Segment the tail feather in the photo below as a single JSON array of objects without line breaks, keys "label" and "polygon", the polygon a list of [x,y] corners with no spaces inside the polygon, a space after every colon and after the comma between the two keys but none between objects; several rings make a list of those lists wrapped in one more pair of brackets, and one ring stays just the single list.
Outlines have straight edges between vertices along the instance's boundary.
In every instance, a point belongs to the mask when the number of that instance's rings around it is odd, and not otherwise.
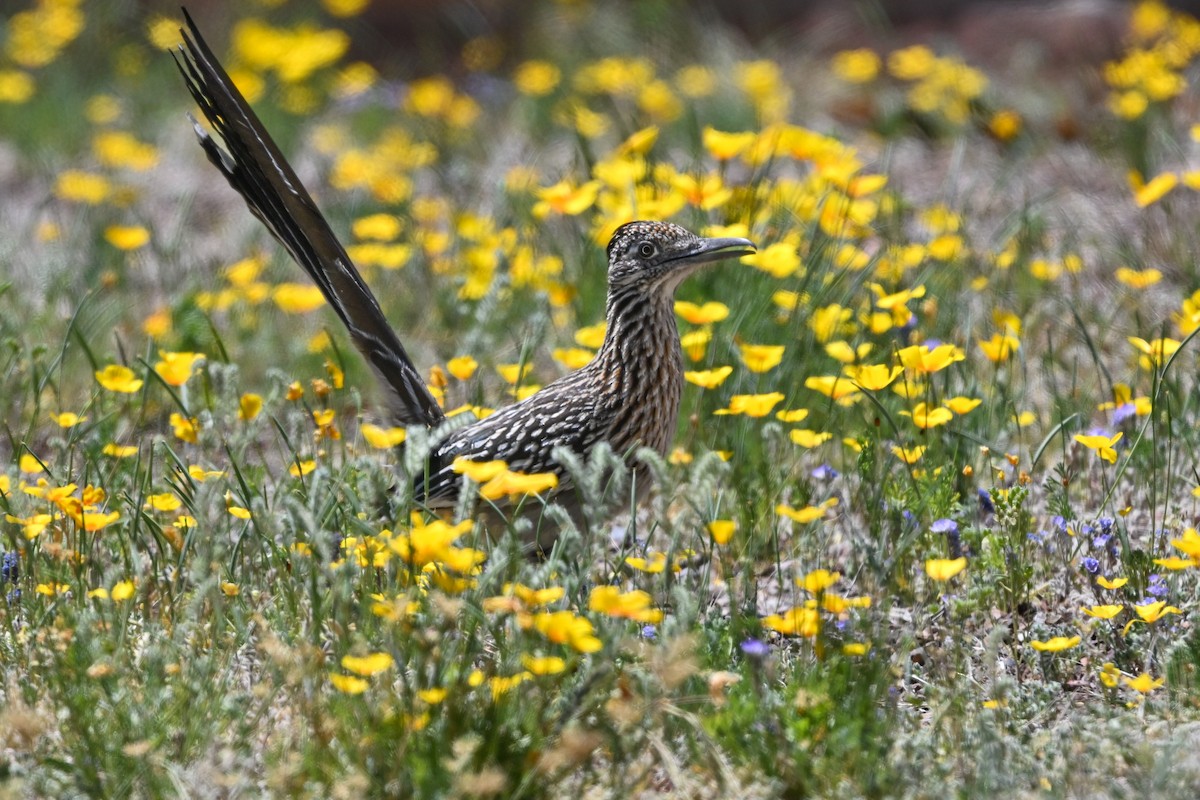
[{"label": "tail feather", "polygon": [[172,53],[189,90],[207,120],[225,142],[225,150],[193,119],[197,136],[207,156],[268,229],[313,280],[347,328],[354,343],[384,385],[393,415],[402,423],[437,426],[445,417],[352,261],[298,177],[206,43],[185,9],[186,31],[181,30],[185,45]]}]

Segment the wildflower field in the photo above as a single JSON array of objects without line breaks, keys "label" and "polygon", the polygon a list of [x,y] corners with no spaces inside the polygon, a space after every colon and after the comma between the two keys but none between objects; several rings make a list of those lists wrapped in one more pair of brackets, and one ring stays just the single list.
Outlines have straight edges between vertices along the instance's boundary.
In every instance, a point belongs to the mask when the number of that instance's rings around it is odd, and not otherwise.
[{"label": "wildflower field", "polygon": [[[121,1],[13,0],[0,22],[0,797],[1194,797],[1200,782],[1200,581],[1200,388],[1196,334],[1200,327],[1200,21],[1153,1],[1117,8],[1120,31],[1110,57],[1062,61],[1030,45],[981,64],[957,36],[875,27],[851,47],[817,26],[754,37],[683,1],[519,3],[519,37],[481,29],[459,45],[384,52],[368,0],[263,1],[192,8],[198,24],[323,207],[448,414],[481,416],[588,362],[605,333],[605,242],[629,219],[669,219],[704,235],[751,237],[759,253],[711,268],[681,286],[676,307],[689,381],[674,451],[640,454],[658,478],[648,504],[564,533],[549,553],[524,550],[518,530],[492,540],[469,519],[422,513],[410,496],[431,434],[391,426],[371,376],[319,294],[204,159],[185,112],[195,112],[170,56],[182,20]],[[570,466],[586,506],[629,487],[618,454],[600,450]],[[538,503],[537,486],[496,464],[472,474],[484,498]]]}]

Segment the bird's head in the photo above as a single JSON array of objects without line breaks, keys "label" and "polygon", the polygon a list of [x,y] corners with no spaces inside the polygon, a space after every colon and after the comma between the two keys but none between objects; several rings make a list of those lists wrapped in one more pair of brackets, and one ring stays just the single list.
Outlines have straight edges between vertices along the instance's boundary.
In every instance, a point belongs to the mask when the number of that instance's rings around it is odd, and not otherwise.
[{"label": "bird's head", "polygon": [[745,238],[703,238],[675,224],[656,221],[636,221],[621,225],[614,233],[607,247],[610,292],[615,290],[632,289],[647,293],[672,295],[678,284],[704,264],[728,258],[736,258],[756,252],[756,246]]}]

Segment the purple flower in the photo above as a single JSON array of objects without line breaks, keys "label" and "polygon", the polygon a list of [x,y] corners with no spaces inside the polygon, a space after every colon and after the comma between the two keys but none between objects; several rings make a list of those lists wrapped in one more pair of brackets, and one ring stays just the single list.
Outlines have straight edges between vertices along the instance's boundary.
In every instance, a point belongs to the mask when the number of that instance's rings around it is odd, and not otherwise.
[{"label": "purple flower", "polygon": [[839,476],[837,471],[827,464],[822,464],[822,465],[814,469],[811,474],[814,479],[822,481],[831,480]]},{"label": "purple flower", "polygon": [[1149,576],[1149,584],[1147,588],[1148,594],[1157,599],[1164,597],[1169,593],[1169,589],[1166,584],[1163,578],[1160,574],[1155,573]]},{"label": "purple flower", "polygon": [[770,648],[766,643],[761,640],[755,638],[751,638],[744,641],[740,644],[740,648],[745,655],[753,659],[761,659],[766,657],[769,653]]},{"label": "purple flower", "polygon": [[952,519],[946,518],[941,518],[933,522],[931,526],[931,532],[939,534],[947,534],[958,533],[959,529],[957,522]]},{"label": "purple flower", "polygon": [[640,634],[646,639],[655,639],[657,635],[656,626],[648,624],[643,627]]},{"label": "purple flower", "polygon": [[1090,574],[1095,575],[1099,573],[1100,567],[1099,561],[1092,557],[1086,557],[1081,560],[1081,566]]},{"label": "purple flower", "polygon": [[16,552],[5,552],[0,560],[0,583],[7,582],[17,582],[19,575],[19,566],[18,557]]},{"label": "purple flower", "polygon": [[977,495],[980,506],[982,512],[988,514],[994,513],[995,509],[994,504],[990,495],[985,489],[979,488],[977,491]]},{"label": "purple flower", "polygon": [[1125,420],[1135,415],[1136,411],[1136,404],[1129,402],[1116,407],[1112,412],[1111,420],[1114,426],[1118,425]]}]

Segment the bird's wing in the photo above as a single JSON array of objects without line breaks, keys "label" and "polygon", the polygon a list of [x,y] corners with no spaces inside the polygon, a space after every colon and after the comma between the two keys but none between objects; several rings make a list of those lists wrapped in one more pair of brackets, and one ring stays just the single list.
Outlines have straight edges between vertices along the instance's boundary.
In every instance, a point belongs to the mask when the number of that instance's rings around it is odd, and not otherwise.
[{"label": "bird's wing", "polygon": [[455,459],[460,457],[475,461],[503,460],[511,470],[526,473],[554,472],[560,481],[554,493],[570,490],[573,485],[570,475],[552,455],[560,447],[584,456],[599,439],[605,423],[589,393],[569,389],[578,381],[581,373],[575,373],[550,385],[521,402],[504,408],[476,423],[454,432],[435,449],[429,460],[428,473],[416,478],[417,499],[432,508],[457,503],[463,477],[452,469]]},{"label": "bird's wing", "polygon": [[307,272],[347,328],[357,349],[362,353],[387,390],[390,410],[399,422],[433,427],[444,420],[444,415],[384,315],[378,303],[299,178],[206,43],[185,9],[186,31],[181,30],[185,44],[173,55],[191,93],[206,118],[224,141],[226,152],[195,122],[196,133],[208,157],[266,227]]}]

